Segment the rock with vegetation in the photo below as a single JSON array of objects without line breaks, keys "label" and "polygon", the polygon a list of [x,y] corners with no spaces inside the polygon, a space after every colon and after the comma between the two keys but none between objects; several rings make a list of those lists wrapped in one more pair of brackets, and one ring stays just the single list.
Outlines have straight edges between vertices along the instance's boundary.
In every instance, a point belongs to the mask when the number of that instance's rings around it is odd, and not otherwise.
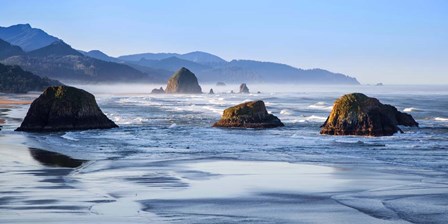
[{"label": "rock with vegetation", "polygon": [[7,93],[26,93],[30,91],[42,91],[46,88],[50,86],[57,85],[62,85],[60,82],[46,78],[42,78],[29,72],[23,70],[18,66],[13,66],[0,64],[0,92]]},{"label": "rock with vegetation", "polygon": [[57,131],[81,130],[92,129],[105,129],[118,127],[115,123],[106,117],[98,106],[93,95],[83,90],[67,86],[56,86],[47,88],[31,105],[24,120],[21,125],[16,131],[42,132]]},{"label": "rock with vegetation", "polygon": [[246,84],[247,83],[242,83],[240,86],[239,94],[240,93],[249,93],[249,89]]},{"label": "rock with vegetation", "polygon": [[175,72],[168,81],[168,82],[165,93],[178,93],[193,94],[202,93],[202,90],[198,83],[198,81],[194,73],[191,72],[191,71],[184,67],[182,67],[182,68]]},{"label": "rock with vegetation", "polygon": [[369,97],[361,93],[352,93],[341,97],[335,101],[332,111],[326,121],[321,127],[321,134],[336,135],[352,135],[375,136],[389,136],[399,131],[402,132],[398,125],[414,127],[418,127],[418,123],[414,120],[412,116],[408,114],[400,112],[393,106],[381,103],[378,99]]},{"label": "rock with vegetation", "polygon": [[156,88],[151,91],[152,94],[164,94],[165,92],[163,88],[164,87],[160,87],[159,89]]},{"label": "rock with vegetation", "polygon": [[284,124],[275,116],[267,112],[264,102],[260,100],[243,103],[226,109],[225,109],[222,116],[220,120],[213,125],[213,127],[223,127],[230,128],[228,127],[251,128],[271,128],[284,126]]},{"label": "rock with vegetation", "polygon": [[211,88],[209,92],[209,94],[214,94],[214,92],[212,88]]}]

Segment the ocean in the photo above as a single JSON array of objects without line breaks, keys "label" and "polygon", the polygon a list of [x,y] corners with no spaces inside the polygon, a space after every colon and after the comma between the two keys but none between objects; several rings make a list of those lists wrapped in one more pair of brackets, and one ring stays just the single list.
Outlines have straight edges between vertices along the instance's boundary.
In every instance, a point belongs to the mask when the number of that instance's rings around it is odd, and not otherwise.
[{"label": "ocean", "polygon": [[[203,85],[203,93],[213,87],[215,94],[183,95],[154,95],[149,93],[154,86],[139,85],[131,86],[124,85],[77,85],[94,94],[103,112],[121,127],[108,130],[93,130],[51,133],[27,133],[15,132],[30,105],[17,105],[3,110],[2,117],[6,122],[0,134],[1,157],[0,180],[0,223],[21,223],[40,219],[44,223],[63,221],[74,223],[85,222],[106,223],[141,222],[156,223],[400,223],[446,223],[448,216],[448,86],[317,86],[283,85],[248,85],[252,94],[230,94],[230,90],[237,91],[238,85],[219,86]],[[331,111],[333,103],[338,97],[350,92],[362,92],[413,116],[419,124],[419,128],[402,127],[404,132],[385,137],[340,136],[319,135],[320,128]],[[280,118],[286,127],[270,129],[227,129],[211,127],[220,117],[225,108],[250,100],[263,100],[269,112]],[[43,161],[39,155],[47,151],[69,156],[61,162]],[[21,95],[1,95],[15,99],[32,100],[38,93]],[[81,165],[72,167],[63,164]]]}]

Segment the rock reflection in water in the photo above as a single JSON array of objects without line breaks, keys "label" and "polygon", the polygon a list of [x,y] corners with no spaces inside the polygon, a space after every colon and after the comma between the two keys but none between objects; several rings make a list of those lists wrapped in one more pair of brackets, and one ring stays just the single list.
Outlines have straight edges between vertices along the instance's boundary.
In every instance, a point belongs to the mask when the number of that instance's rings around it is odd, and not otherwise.
[{"label": "rock reflection in water", "polygon": [[47,166],[58,167],[76,168],[83,164],[86,160],[82,160],[74,159],[68,156],[58,153],[44,150],[35,148],[29,148],[30,155],[37,161],[43,165]]}]

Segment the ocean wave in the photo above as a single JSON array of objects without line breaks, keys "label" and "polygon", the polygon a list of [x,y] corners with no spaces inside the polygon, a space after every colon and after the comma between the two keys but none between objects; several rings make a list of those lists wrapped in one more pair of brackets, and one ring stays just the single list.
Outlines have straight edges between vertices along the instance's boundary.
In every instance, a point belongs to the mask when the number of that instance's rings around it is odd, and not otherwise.
[{"label": "ocean wave", "polygon": [[79,139],[78,139],[73,136],[75,134],[71,132],[68,132],[63,135],[61,137],[68,140],[73,141],[79,141]]},{"label": "ocean wave", "polygon": [[175,123],[171,124],[168,128],[172,129],[170,128],[176,128],[178,126],[176,125],[178,124]]},{"label": "ocean wave", "polygon": [[291,115],[292,113],[290,110],[284,109],[280,111],[280,114],[285,115]]},{"label": "ocean wave", "polygon": [[410,108],[406,108],[402,111],[405,112],[409,112],[418,111],[418,109],[413,107],[408,107]]},{"label": "ocean wave", "polygon": [[145,122],[149,121],[149,119],[140,117],[131,118],[125,117],[118,115],[111,114],[107,116],[110,117],[111,117],[114,122],[118,124],[126,124],[124,125],[133,124],[141,124]]},{"label": "ocean wave", "polygon": [[448,122],[448,118],[436,117],[435,120],[437,121]]},{"label": "ocean wave", "polygon": [[329,111],[331,111],[333,107],[331,104],[331,106],[325,102],[318,102],[314,104],[307,106],[310,108],[322,110]]},{"label": "ocean wave", "polygon": [[302,118],[304,119],[295,120],[292,122],[297,122],[301,123],[308,122],[325,122],[327,118],[328,117],[324,117],[313,115],[310,116]]}]

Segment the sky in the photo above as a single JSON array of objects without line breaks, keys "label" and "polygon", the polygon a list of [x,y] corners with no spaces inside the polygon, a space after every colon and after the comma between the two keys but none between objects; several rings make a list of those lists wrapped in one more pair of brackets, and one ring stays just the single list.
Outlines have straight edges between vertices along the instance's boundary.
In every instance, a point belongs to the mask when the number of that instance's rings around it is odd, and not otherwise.
[{"label": "sky", "polygon": [[238,59],[249,59],[282,63],[305,69],[321,68],[355,77],[363,84],[374,84],[380,82],[387,84],[448,84],[448,1],[444,0],[257,0],[190,0],[165,0],[161,1],[141,0],[73,0],[69,1],[53,0],[0,0],[0,26],[6,26],[27,23],[63,40],[75,49],[86,50],[98,49],[112,56],[151,52],[168,52],[185,53],[193,51],[205,51],[219,56],[227,60]]}]

